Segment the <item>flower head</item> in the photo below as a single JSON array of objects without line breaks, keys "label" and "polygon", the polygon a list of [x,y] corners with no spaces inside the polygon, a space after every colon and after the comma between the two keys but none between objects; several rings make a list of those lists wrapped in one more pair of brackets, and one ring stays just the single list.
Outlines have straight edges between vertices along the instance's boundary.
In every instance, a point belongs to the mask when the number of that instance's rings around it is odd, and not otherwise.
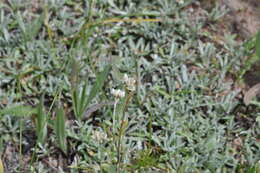
[{"label": "flower head", "polygon": [[112,89],[111,92],[111,94],[117,98],[123,98],[125,96],[125,92],[119,89]]},{"label": "flower head", "polygon": [[136,81],[134,78],[129,78],[127,74],[124,74],[123,81],[126,85],[127,89],[127,90],[132,91],[136,90],[135,89]]}]

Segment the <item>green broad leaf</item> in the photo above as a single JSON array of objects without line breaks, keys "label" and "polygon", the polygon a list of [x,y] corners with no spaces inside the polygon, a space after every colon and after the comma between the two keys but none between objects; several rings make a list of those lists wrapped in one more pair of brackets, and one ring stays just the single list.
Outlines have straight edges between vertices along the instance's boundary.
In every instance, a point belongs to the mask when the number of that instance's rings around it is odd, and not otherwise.
[{"label": "green broad leaf", "polygon": [[43,96],[42,99],[41,98],[40,102],[37,107],[36,120],[36,128],[37,142],[43,144],[44,141],[46,137],[47,133],[47,115],[45,113],[43,103]]},{"label": "green broad leaf", "polygon": [[256,38],[256,54],[260,60],[260,31],[258,31]]},{"label": "green broad leaf", "polygon": [[22,117],[31,116],[33,114],[37,113],[37,110],[34,108],[30,106],[18,105],[13,105],[15,106],[8,107],[1,110],[0,111],[0,115],[5,115],[7,114],[15,116]]},{"label": "green broad leaf", "polygon": [[60,106],[59,108],[57,108],[56,112],[55,129],[55,133],[56,131],[58,145],[63,152],[66,153],[67,153],[67,144],[66,139],[65,122],[65,115],[63,110]]},{"label": "green broad leaf", "polygon": [[250,168],[249,168],[247,172],[248,173],[256,173],[256,167],[254,166]]}]

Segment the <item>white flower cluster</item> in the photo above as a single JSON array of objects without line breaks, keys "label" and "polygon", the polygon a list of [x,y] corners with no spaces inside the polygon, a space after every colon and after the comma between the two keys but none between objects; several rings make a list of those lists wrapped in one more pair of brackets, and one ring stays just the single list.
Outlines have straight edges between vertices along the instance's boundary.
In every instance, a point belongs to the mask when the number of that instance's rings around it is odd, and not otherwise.
[{"label": "white flower cluster", "polygon": [[[123,78],[123,82],[125,85],[127,90],[130,91],[134,91],[135,89],[136,84],[136,80],[133,78],[129,78],[127,74],[125,74]],[[118,99],[121,98],[125,97],[125,91],[123,91],[119,89],[111,89],[111,94]]]},{"label": "white flower cluster", "polygon": [[126,85],[127,89],[127,90],[132,91],[136,90],[135,89],[136,81],[134,78],[129,78],[127,74],[124,74],[123,81]]},{"label": "white flower cluster", "polygon": [[104,133],[100,131],[95,130],[91,133],[93,133],[92,136],[92,138],[99,142],[101,142],[107,139],[107,135]]},{"label": "white flower cluster", "polygon": [[184,0],[176,0],[178,4],[184,4]]},{"label": "white flower cluster", "polygon": [[111,94],[117,98],[123,98],[125,96],[125,92],[119,89],[112,89],[111,92]]}]

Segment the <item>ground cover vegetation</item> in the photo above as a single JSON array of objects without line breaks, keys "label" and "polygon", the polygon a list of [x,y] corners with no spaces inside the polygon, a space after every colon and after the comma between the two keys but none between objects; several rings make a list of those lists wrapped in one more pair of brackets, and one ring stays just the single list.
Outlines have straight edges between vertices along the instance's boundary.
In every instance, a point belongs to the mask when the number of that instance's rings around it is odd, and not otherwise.
[{"label": "ground cover vegetation", "polygon": [[205,9],[203,1],[187,0],[182,1],[174,0],[91,0],[87,1],[57,0],[42,1],[20,0],[0,1],[0,155],[0,172],[20,172],[109,172],[167,172],[171,173],[208,172],[241,172],[255,173],[260,171],[260,107],[255,94],[249,96],[245,105],[242,92],[247,88],[243,76],[251,69],[257,70],[257,55],[260,49],[255,50],[257,43],[255,34],[245,41],[238,33],[223,29],[225,17],[229,10],[220,4],[213,3]]}]

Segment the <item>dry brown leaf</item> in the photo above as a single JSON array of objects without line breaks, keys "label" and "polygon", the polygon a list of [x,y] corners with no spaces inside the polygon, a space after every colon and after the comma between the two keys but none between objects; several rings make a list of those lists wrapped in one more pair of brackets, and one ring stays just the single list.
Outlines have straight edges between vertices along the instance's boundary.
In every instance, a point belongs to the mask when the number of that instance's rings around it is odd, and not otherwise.
[{"label": "dry brown leaf", "polygon": [[91,105],[93,106],[90,106],[84,114],[83,120],[87,120],[91,115],[93,113],[99,109],[100,109],[105,106],[112,105],[115,103],[112,101],[111,102],[107,102]]},{"label": "dry brown leaf", "polygon": [[245,105],[249,105],[251,101],[256,95],[260,94],[260,83],[257,84],[253,86],[253,87],[249,89],[250,90],[246,92],[244,98],[244,100],[243,100],[245,104]]}]

